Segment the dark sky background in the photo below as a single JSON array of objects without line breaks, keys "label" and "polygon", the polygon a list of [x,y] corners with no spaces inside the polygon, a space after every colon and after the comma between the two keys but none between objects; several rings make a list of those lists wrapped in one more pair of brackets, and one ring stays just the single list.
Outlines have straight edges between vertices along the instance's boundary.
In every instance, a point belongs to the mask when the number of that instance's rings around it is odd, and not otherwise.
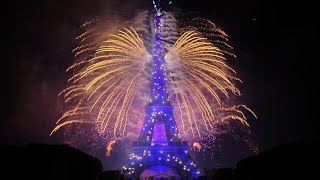
[{"label": "dark sky background", "polygon": [[[186,12],[193,11],[197,12],[202,16],[210,19],[227,32],[238,56],[237,69],[240,77],[244,82],[240,87],[244,95],[243,99],[258,114],[258,119],[250,122],[252,130],[261,149],[268,149],[276,145],[291,142],[305,142],[316,143],[316,115],[317,111],[316,90],[318,85],[316,64],[319,59],[317,45],[316,35],[315,5],[310,4],[305,1],[281,3],[275,1],[227,0],[220,1],[208,0],[195,0],[190,2],[180,0],[173,3]],[[13,1],[2,4],[1,41],[1,73],[2,111],[0,121],[0,143],[20,145],[32,142],[48,143],[52,144],[59,143],[59,136],[48,137],[50,132],[61,113],[61,100],[56,96],[66,85],[69,75],[64,71],[73,61],[72,49],[76,47],[74,39],[80,32],[79,27],[84,21],[98,15],[119,14],[129,15],[137,9],[152,9],[151,0],[128,1],[122,0],[58,0],[54,1],[34,0],[30,1]]]}]

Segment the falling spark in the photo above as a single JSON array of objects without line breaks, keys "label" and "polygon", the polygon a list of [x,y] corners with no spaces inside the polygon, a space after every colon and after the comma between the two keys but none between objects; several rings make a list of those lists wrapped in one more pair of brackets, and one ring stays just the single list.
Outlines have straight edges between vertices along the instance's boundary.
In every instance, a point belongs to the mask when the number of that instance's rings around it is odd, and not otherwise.
[{"label": "falling spark", "polygon": [[113,149],[113,145],[117,142],[115,140],[111,140],[108,144],[106,148],[106,156],[109,156],[107,157],[111,156],[111,152]]},{"label": "falling spark", "polygon": [[195,142],[194,141],[193,146],[197,151],[200,151],[202,148],[201,144],[199,142]]}]

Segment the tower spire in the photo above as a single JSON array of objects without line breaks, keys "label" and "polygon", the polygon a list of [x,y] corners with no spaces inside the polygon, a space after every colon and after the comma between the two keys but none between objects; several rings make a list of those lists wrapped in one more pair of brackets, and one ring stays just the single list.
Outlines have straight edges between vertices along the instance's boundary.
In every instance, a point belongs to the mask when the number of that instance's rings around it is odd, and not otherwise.
[{"label": "tower spire", "polygon": [[163,30],[162,25],[163,27],[163,22],[162,15],[157,15],[156,14],[154,24],[155,22],[155,36],[153,50],[153,54],[152,58],[153,62],[152,67],[152,77],[151,94],[150,105],[170,105],[168,93],[166,86],[165,80],[166,82],[165,71],[164,45],[163,36]]}]

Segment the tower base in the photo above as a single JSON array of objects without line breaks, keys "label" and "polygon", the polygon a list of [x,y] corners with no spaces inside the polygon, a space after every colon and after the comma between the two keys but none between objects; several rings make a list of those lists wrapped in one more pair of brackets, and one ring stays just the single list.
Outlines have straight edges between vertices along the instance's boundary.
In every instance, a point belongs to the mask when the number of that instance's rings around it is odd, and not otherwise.
[{"label": "tower base", "polygon": [[172,169],[165,166],[151,166],[151,167],[145,170],[140,174],[139,179],[140,180],[151,180],[149,179],[156,180],[180,180],[180,175],[179,175],[173,170]]},{"label": "tower base", "polygon": [[[189,155],[187,150],[188,148],[186,140],[179,142],[167,142],[168,146],[156,145],[152,146],[150,142],[134,142],[133,147],[133,153],[131,153],[127,165],[123,167],[128,177],[134,179],[142,179],[147,176],[156,178],[160,178],[165,176],[169,179],[192,179],[197,178],[200,174],[200,172],[196,166],[196,164],[192,162],[191,156]],[[161,144],[160,142],[155,144]]]}]

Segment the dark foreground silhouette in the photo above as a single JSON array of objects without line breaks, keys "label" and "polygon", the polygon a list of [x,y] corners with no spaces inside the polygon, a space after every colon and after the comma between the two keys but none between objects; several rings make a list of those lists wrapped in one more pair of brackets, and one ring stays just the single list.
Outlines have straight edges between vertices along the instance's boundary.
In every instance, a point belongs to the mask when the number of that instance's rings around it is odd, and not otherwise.
[{"label": "dark foreground silhouette", "polygon": [[234,168],[206,169],[204,174],[206,175],[198,179],[229,180],[281,180],[287,180],[298,179],[302,180],[313,179],[319,179],[319,148],[317,144],[292,143],[290,144],[285,144],[279,145],[271,149],[262,152],[255,156],[252,156],[239,161]]},{"label": "dark foreground silhouette", "polygon": [[[124,175],[119,171],[103,171],[101,163],[98,159],[88,155],[80,151],[65,145],[30,144],[30,145],[20,147],[4,145],[0,145],[1,161],[1,170],[0,179],[45,179],[49,180],[53,179],[62,180],[60,179],[94,180],[125,179]],[[319,149],[317,145],[305,144],[294,144],[285,144],[277,146],[269,150],[264,151],[255,156],[246,158],[238,162],[234,168],[205,169],[202,176],[198,179],[229,180],[255,180],[266,179],[270,180],[279,179],[318,179],[319,163]]]},{"label": "dark foreground silhouette", "polygon": [[1,155],[3,160],[1,160],[2,173],[0,179],[28,179],[32,180],[37,179],[53,179],[59,180],[62,179],[82,179],[95,180],[101,175],[103,171],[101,163],[98,159],[88,155],[80,151],[65,145],[57,145],[35,144],[32,144],[20,147],[12,146],[1,146]]}]

